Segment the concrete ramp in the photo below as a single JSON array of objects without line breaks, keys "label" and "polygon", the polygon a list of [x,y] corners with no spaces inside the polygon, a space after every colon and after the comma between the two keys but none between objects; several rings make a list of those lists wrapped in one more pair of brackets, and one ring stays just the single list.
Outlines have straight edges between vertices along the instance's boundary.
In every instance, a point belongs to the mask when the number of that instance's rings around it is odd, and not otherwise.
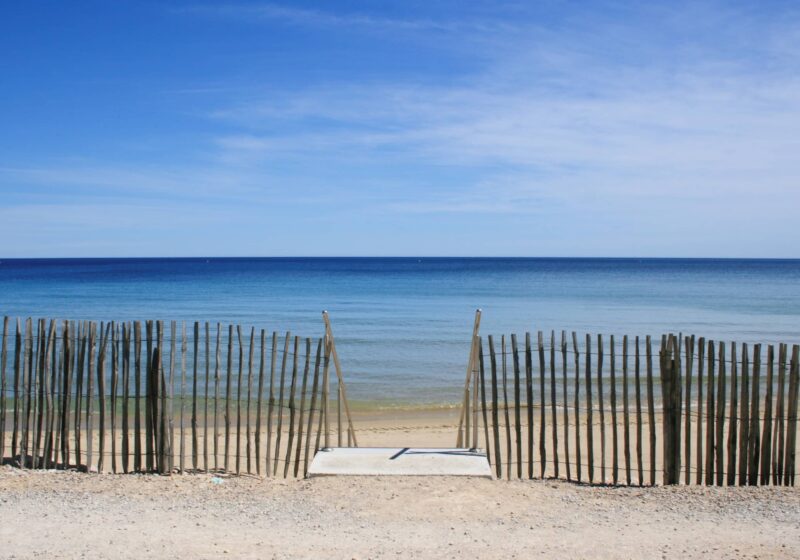
[{"label": "concrete ramp", "polygon": [[308,477],[321,476],[466,476],[492,478],[491,470],[484,452],[453,448],[331,448],[321,450],[315,455],[308,472]]}]

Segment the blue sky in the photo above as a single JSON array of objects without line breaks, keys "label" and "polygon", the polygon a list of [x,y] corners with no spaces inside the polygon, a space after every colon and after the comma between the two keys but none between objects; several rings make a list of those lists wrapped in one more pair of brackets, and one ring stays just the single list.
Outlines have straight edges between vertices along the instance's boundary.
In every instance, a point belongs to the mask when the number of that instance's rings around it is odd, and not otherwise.
[{"label": "blue sky", "polygon": [[800,6],[796,2],[582,3],[407,0],[403,2],[4,2],[0,29],[0,257],[260,255],[445,255],[798,257],[800,191]]}]

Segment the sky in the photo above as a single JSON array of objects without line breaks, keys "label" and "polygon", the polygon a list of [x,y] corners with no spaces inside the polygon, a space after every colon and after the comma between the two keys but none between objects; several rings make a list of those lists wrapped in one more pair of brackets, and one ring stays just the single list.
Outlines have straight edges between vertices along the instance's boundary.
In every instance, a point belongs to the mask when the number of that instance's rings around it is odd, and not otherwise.
[{"label": "sky", "polygon": [[796,2],[599,2],[440,0],[309,2],[38,2],[34,0],[0,5],[0,257],[257,256],[543,256],[800,257],[800,5]]}]

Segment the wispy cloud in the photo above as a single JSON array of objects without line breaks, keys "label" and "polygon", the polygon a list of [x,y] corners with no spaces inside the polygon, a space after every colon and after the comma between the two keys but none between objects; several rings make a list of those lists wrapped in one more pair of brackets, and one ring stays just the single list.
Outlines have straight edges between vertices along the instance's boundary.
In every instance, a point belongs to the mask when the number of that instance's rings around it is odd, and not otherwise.
[{"label": "wispy cloud", "polygon": [[[769,173],[773,183],[795,177],[794,155],[800,144],[795,132],[800,124],[800,81],[793,76],[756,78],[699,67],[664,84],[656,78],[648,88],[639,83],[648,76],[619,75],[595,93],[540,91],[535,84],[520,83],[499,90],[480,82],[471,88],[407,87],[401,84],[294,92],[284,100],[259,102],[216,113],[216,117],[240,124],[244,133],[220,137],[219,145],[227,157],[268,158],[281,157],[359,159],[380,158],[456,166],[510,166],[528,168],[533,173],[571,173],[577,169],[617,173],[620,177],[665,174],[683,178],[674,188],[714,177],[716,183],[728,176],[727,187],[732,189],[759,173]],[[297,122],[326,121],[326,127],[310,132]]]},{"label": "wispy cloud", "polygon": [[[259,211],[316,226],[335,212],[337,225],[310,231],[327,235],[339,227],[355,239],[363,221],[414,224],[427,220],[484,220],[492,226],[515,220],[572,250],[588,238],[630,244],[629,255],[648,245],[671,255],[670,244],[698,238],[712,244],[704,254],[719,253],[734,240],[752,248],[790,236],[789,209],[799,207],[800,54],[797,12],[763,13],[757,9],[716,3],[688,3],[683,9],[609,4],[601,10],[586,8],[546,25],[520,11],[520,17],[476,18],[474,14],[418,18],[334,9],[303,9],[281,3],[201,5],[181,9],[181,15],[283,26],[302,26],[360,34],[382,33],[425,37],[429,47],[443,33],[463,50],[468,70],[366,75],[347,67],[323,78],[287,83],[272,75],[227,82],[217,77],[175,93],[210,92],[204,102],[216,105],[193,124],[204,131],[181,162],[140,164],[87,159],[0,167],[0,182],[18,194],[31,186],[48,186],[70,192],[88,212],[104,212],[113,223],[129,202],[149,205],[141,214],[156,224],[163,216],[155,207],[183,213],[177,201],[190,198],[199,217],[182,225],[202,228],[202,217],[219,215],[225,223],[249,229],[248,220],[231,218],[233,208],[262,228]],[[14,211],[6,209],[7,224],[19,224],[36,213],[28,192]],[[739,224],[747,220],[750,232],[746,240]],[[49,207],[45,215],[58,222],[55,211]]]},{"label": "wispy cloud", "polygon": [[26,200],[36,195],[31,186],[41,186],[47,189],[48,196],[62,198],[59,193],[74,201],[105,201],[122,200],[134,203],[147,200],[171,201],[188,199],[210,202],[223,200],[228,204],[250,199],[255,193],[266,195],[264,187],[269,184],[262,172],[258,178],[241,170],[193,164],[175,165],[137,165],[82,160],[53,162],[46,166],[32,167],[0,167],[0,181],[5,184],[7,197],[15,193],[25,193]]},{"label": "wispy cloud", "polygon": [[[408,166],[425,170],[415,175],[411,187],[384,199],[383,208],[403,214],[528,215],[560,228],[557,217],[602,223],[611,215],[620,229],[649,231],[655,224],[673,235],[706,235],[685,220],[714,225],[731,234],[729,221],[746,219],[767,225],[770,210],[760,202],[765,197],[782,200],[784,204],[800,205],[800,191],[797,187],[800,116],[800,62],[786,38],[797,32],[780,21],[752,21],[747,14],[721,9],[674,18],[672,25],[686,28],[694,40],[675,44],[675,36],[648,38],[648,29],[626,29],[587,20],[563,36],[533,28],[531,37],[501,44],[480,72],[449,84],[420,82],[328,83],[321,87],[279,92],[217,110],[211,117],[239,127],[241,132],[217,139],[224,159],[269,165],[277,161],[316,161],[324,165],[381,167],[376,183]],[[726,49],[693,34],[698,26],[713,26],[724,21],[726,39],[735,42]],[[443,168],[452,172],[452,189],[425,178],[425,171],[436,176]],[[770,41],[762,40],[767,29]]]},{"label": "wispy cloud", "polygon": [[[272,90],[260,97],[253,88],[246,90],[246,101],[236,101],[237,91],[228,92],[231,101],[210,113],[211,120],[225,124],[228,132],[215,138],[215,166],[201,169],[106,170],[95,169],[4,170],[31,180],[184,192],[246,196],[254,184],[262,193],[276,164],[296,162],[303,165],[302,182],[321,184],[331,164],[382,166],[389,170],[402,165],[444,166],[459,172],[463,190],[458,203],[442,203],[436,188],[414,192],[414,201],[386,201],[392,210],[476,211],[482,207],[496,211],[522,212],[536,205],[524,202],[561,196],[563,188],[579,194],[651,196],[661,193],[691,197],[752,192],[754,187],[793,196],[800,121],[800,64],[789,38],[797,32],[783,22],[769,22],[770,41],[759,41],[764,24],[747,20],[747,14],[717,9],[712,16],[726,23],[740,50],[724,52],[702,41],[673,46],[674,38],[648,40],[647,29],[626,28],[589,18],[574,23],[566,34],[532,24],[530,37],[501,41],[478,73],[444,83],[343,80],[309,88]],[[189,10],[226,16],[255,16],[313,25],[375,25],[421,28],[435,23],[301,9],[275,4],[198,6]],[[687,18],[711,17],[709,11],[679,17],[670,25],[696,27],[698,22]],[[494,190],[494,204],[481,199],[462,202],[485,190]],[[640,44],[647,57],[631,55],[625,50]],[[648,59],[662,61],[672,53],[675,61],[650,65]],[[455,31],[460,23],[442,23]],[[373,181],[389,181],[382,172]],[[513,196],[507,187],[513,174]]]},{"label": "wispy cloud", "polygon": [[253,4],[201,4],[177,9],[181,12],[210,17],[225,18],[251,22],[274,21],[295,25],[321,27],[359,28],[374,31],[432,31],[455,32],[469,31],[494,32],[512,29],[514,25],[498,20],[490,21],[475,19],[464,19],[444,18],[439,20],[428,18],[406,18],[384,17],[362,12],[329,11],[299,8],[283,4],[265,2]]}]

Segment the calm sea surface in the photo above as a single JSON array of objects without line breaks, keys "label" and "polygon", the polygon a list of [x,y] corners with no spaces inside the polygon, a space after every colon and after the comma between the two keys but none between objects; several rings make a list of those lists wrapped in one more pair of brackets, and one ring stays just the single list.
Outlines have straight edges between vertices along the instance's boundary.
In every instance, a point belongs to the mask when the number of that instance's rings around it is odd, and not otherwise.
[{"label": "calm sea surface", "polygon": [[800,342],[800,260],[553,259],[413,258],[214,258],[206,259],[107,259],[7,260],[0,261],[0,315],[105,320],[154,319],[235,323],[316,338],[323,333],[321,310],[329,311],[352,399],[382,403],[444,403],[458,401],[465,370],[475,308],[483,308],[482,333],[496,335],[549,329],[621,335],[659,335],[669,331],[743,342]]}]

